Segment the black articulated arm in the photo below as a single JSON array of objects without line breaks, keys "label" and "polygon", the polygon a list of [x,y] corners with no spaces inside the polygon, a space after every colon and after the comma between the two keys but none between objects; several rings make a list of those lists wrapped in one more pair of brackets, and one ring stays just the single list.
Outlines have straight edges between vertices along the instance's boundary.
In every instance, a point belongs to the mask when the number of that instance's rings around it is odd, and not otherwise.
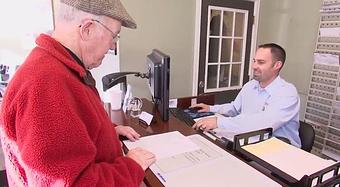
[{"label": "black articulated arm", "polygon": [[149,74],[148,73],[132,72],[115,72],[117,73],[113,73],[103,76],[102,80],[103,86],[103,91],[105,91],[107,90],[126,79],[126,75],[133,74],[138,77],[145,78],[149,78]]}]

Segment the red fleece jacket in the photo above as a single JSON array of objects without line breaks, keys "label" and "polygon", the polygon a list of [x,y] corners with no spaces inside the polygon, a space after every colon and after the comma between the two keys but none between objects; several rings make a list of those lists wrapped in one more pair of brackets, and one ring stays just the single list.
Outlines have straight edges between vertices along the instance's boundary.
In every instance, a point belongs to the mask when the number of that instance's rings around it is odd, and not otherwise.
[{"label": "red fleece jacket", "polygon": [[18,186],[139,186],[144,176],[144,171],[135,161],[122,155],[121,146],[113,124],[106,114],[96,89],[83,83],[83,78],[86,72],[70,55],[61,44],[49,36],[40,34],[36,41],[38,46],[34,48],[24,63],[18,70],[7,88],[1,111],[2,123],[0,128],[3,147],[6,157],[6,168],[10,185]]}]

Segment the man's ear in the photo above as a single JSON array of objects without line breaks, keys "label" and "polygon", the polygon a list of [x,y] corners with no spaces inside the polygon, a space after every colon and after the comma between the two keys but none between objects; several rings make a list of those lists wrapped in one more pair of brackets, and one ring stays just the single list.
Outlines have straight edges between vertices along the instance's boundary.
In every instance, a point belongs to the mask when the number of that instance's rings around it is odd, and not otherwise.
[{"label": "man's ear", "polygon": [[278,70],[280,70],[283,64],[282,61],[276,61],[274,65],[274,68]]},{"label": "man's ear", "polygon": [[93,26],[93,22],[91,20],[87,19],[81,21],[81,25],[79,25],[79,32],[80,36],[82,39],[83,40],[87,41],[90,37],[92,31],[91,28]]}]

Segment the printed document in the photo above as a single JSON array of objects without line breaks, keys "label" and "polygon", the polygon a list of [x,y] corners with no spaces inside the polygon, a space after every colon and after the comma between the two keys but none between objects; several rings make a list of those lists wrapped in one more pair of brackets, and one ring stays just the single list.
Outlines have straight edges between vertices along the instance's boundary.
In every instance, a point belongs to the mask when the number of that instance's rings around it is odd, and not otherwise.
[{"label": "printed document", "polygon": [[175,131],[171,132],[143,137],[138,140],[134,142],[132,142],[128,140],[123,141],[123,142],[129,150],[130,149],[134,148],[139,147],[143,148],[155,154],[157,159],[160,159],[169,157],[187,152],[194,151],[199,149],[199,147],[191,141],[185,136],[177,131]]}]

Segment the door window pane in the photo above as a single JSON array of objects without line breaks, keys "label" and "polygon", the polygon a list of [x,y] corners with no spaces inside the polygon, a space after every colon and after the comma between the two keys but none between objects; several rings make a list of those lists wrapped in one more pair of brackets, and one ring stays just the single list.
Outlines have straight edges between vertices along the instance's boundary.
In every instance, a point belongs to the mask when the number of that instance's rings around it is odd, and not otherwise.
[{"label": "door window pane", "polygon": [[221,11],[219,10],[211,10],[210,27],[210,36],[219,36],[220,30],[220,25]]},{"label": "door window pane", "polygon": [[242,13],[236,13],[235,18],[235,34],[233,34],[237,37],[241,37],[243,36],[244,26],[244,15],[246,14]]},{"label": "door window pane", "polygon": [[245,40],[246,28],[245,24],[247,23],[248,16],[248,12],[243,10],[223,7],[208,6],[208,28],[206,36],[207,42],[206,48],[205,65],[206,68],[204,72],[205,81],[204,92],[215,92],[237,89],[242,85],[243,77],[244,71]]},{"label": "door window pane", "polygon": [[234,39],[233,54],[233,60],[231,61],[236,62],[241,62],[242,54],[243,40],[241,39]]},{"label": "door window pane", "polygon": [[209,89],[218,87],[217,86],[217,65],[209,65],[208,68],[207,83],[207,88]]},{"label": "door window pane", "polygon": [[231,78],[231,86],[236,86],[240,85],[241,68],[241,64],[234,64],[232,65]]},{"label": "door window pane", "polygon": [[214,63],[218,62],[218,58],[219,46],[219,38],[210,38],[209,41],[209,48],[208,55],[209,53],[208,59],[209,64],[210,62]]},{"label": "door window pane", "polygon": [[226,65],[221,65],[220,70],[219,84],[219,88],[225,87],[229,87],[229,75],[230,65],[228,64]]},{"label": "door window pane", "polygon": [[233,19],[234,13],[229,11],[224,11],[223,20],[223,29],[222,34],[223,32],[223,36],[232,36],[233,24]]},{"label": "door window pane", "polygon": [[230,62],[231,60],[231,39],[222,39],[222,43],[221,56],[221,62]]}]

